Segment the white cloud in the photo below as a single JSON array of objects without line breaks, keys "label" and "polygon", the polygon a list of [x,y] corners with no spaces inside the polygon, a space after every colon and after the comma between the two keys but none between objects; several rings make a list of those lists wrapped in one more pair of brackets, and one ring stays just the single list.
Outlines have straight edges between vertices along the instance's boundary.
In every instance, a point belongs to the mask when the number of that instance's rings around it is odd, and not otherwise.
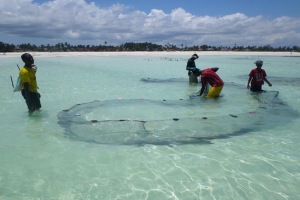
[{"label": "white cloud", "polygon": [[178,45],[185,44],[189,46],[206,44],[213,45],[264,45],[268,44],[273,45],[296,45],[300,46],[300,19],[287,17],[282,17],[274,19],[268,19],[261,16],[249,17],[241,13],[234,13],[230,15],[217,17],[209,16],[195,16],[181,8],[176,8],[169,13],[153,8],[149,14],[142,11],[129,11],[127,6],[119,4],[106,8],[97,7],[94,3],[88,3],[83,0],[55,0],[40,4],[35,3],[31,0],[1,0],[0,11],[0,34],[8,36],[10,35],[27,38],[35,38],[59,40],[63,42],[76,39],[79,41],[89,41],[90,45],[95,41],[106,41],[110,44],[120,44],[126,42],[152,42],[164,44],[169,43]]}]

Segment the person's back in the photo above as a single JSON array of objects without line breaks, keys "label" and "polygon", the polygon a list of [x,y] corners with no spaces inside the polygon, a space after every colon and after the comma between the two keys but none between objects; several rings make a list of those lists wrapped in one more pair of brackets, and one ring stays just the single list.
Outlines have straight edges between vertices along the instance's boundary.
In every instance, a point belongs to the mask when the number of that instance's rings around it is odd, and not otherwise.
[{"label": "person's back", "polygon": [[207,68],[209,69],[204,69],[202,72],[201,76],[201,80],[202,84],[206,85],[206,83],[208,83],[213,87],[223,86],[224,84],[223,80],[220,78],[212,68]]},{"label": "person's back", "polygon": [[187,63],[186,70],[191,71],[195,70],[196,66],[195,63],[195,59],[196,58],[192,57],[188,59]]},{"label": "person's back", "polygon": [[[36,72],[31,68],[25,66],[22,68],[21,69],[19,73],[21,84],[28,83],[29,89],[30,92],[34,92],[37,93],[37,83],[35,74]],[[24,86],[21,88],[24,89]]]},{"label": "person's back", "polygon": [[211,89],[210,87],[208,94],[206,96],[206,98],[213,98],[219,96],[219,95],[221,92],[224,85],[224,83],[222,79],[216,74],[216,70],[217,72],[219,68],[210,68],[208,69],[200,70],[201,80],[202,86],[199,92],[199,96],[201,96],[204,92],[207,87],[207,83],[211,85]]}]

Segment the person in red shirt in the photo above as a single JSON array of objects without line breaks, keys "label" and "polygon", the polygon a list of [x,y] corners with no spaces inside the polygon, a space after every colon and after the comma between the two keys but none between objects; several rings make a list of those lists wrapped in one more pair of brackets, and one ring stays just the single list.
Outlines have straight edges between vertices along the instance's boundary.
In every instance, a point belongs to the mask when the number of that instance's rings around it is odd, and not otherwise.
[{"label": "person in red shirt", "polygon": [[199,92],[199,96],[201,96],[204,92],[207,85],[207,82],[211,87],[206,97],[209,98],[213,98],[219,96],[219,95],[221,92],[224,85],[224,84],[223,80],[215,73],[217,72],[219,68],[215,67],[217,68],[210,68],[202,70],[200,70],[201,79],[202,87]]},{"label": "person in red shirt", "polygon": [[[264,85],[264,81],[267,82],[270,87],[273,85],[267,80],[266,75],[267,77],[265,70],[263,69],[261,69],[263,64],[263,61],[259,60],[255,61],[257,62],[253,62],[256,64],[256,68],[251,70],[248,81],[247,88],[251,90],[253,92],[259,92],[263,91],[262,88],[263,83]],[[249,85],[251,81],[251,86],[249,86]]]}]

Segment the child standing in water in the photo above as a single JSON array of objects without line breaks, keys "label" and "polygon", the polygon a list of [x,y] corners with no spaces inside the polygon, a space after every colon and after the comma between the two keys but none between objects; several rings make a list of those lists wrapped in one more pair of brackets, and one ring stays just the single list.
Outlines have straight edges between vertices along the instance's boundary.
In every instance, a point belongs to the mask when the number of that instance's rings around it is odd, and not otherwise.
[{"label": "child standing in water", "polygon": [[[266,77],[267,75],[264,69],[262,69],[263,61],[259,60],[255,61],[257,62],[253,62],[256,64],[256,68],[251,70],[251,71],[249,75],[248,83],[247,84],[247,88],[251,90],[253,92],[259,92],[263,91],[262,88],[263,83],[264,85],[264,81],[267,82],[270,87],[273,85],[268,81]],[[251,81],[251,86],[249,86],[249,85]]]}]

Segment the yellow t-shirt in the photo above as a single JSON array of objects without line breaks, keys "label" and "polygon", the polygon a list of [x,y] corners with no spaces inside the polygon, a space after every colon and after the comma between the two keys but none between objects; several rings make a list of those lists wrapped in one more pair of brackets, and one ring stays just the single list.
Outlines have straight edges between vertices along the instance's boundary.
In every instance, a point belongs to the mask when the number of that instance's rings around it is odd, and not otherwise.
[{"label": "yellow t-shirt", "polygon": [[[35,74],[36,73],[34,69],[30,68],[24,66],[20,71],[19,74],[20,78],[20,82],[22,85],[27,82],[29,85],[29,91],[31,92],[38,93],[37,90],[38,89],[37,82]],[[23,87],[22,88],[23,90]]]}]

